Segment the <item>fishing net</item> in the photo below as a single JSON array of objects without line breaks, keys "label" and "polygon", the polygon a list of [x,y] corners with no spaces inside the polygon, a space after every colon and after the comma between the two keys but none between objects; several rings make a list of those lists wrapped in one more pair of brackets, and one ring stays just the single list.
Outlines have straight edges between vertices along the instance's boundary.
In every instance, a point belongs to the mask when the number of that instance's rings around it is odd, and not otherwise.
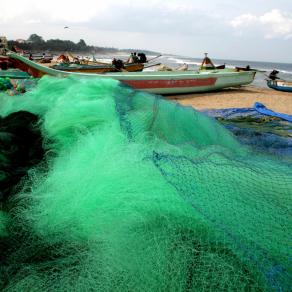
[{"label": "fishing net", "polygon": [[0,238],[3,237],[5,237],[7,234],[6,230],[7,224],[8,219],[7,214],[2,211],[0,211]]},{"label": "fishing net", "polygon": [[0,93],[4,91],[5,92],[10,96],[14,95],[18,95],[26,92],[27,91],[31,90],[36,86],[37,82],[38,79],[33,78],[21,79],[17,79],[6,77],[0,77]]},{"label": "fishing net", "polygon": [[292,123],[276,117],[272,117],[264,115],[251,108],[233,108],[229,109],[221,109],[204,111],[207,115],[215,118],[230,131],[232,132],[241,143],[250,146],[255,151],[260,153],[264,152],[268,154],[272,154],[282,158],[283,159],[292,161]]},{"label": "fishing net", "polygon": [[216,122],[190,108],[186,108],[149,94],[135,91],[114,80],[73,78],[59,79],[44,77],[33,91],[20,96],[0,96],[0,115],[5,116],[18,111],[28,111],[40,117],[39,125],[44,140],[45,159],[36,166],[31,168],[18,186],[17,191],[3,207],[0,216],[0,243],[1,251],[0,290],[9,291],[291,291],[291,251],[292,217],[291,209],[292,177],[291,164],[270,156],[255,154],[243,146],[225,129]]}]

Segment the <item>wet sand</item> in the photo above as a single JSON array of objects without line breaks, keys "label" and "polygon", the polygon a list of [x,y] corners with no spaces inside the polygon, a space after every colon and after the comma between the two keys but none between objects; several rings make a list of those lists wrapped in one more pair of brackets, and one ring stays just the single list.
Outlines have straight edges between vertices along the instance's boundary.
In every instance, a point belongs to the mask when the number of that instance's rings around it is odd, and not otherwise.
[{"label": "wet sand", "polygon": [[212,109],[235,108],[252,108],[255,102],[259,102],[263,104],[270,109],[281,113],[292,114],[292,93],[287,93],[274,90],[267,88],[261,88],[253,86],[246,86],[238,88],[232,88],[214,92],[206,93],[198,93],[192,94],[178,95],[166,96],[168,99],[176,101],[183,105],[191,106],[198,110]]}]

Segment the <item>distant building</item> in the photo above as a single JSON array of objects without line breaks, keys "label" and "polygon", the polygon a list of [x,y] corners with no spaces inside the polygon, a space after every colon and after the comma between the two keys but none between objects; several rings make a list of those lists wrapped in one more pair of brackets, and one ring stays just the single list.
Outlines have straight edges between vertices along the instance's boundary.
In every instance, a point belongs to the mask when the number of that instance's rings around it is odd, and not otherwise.
[{"label": "distant building", "polygon": [[7,38],[4,36],[0,36],[0,55],[5,55],[6,53],[6,49],[8,49],[8,45]]},{"label": "distant building", "polygon": [[5,36],[0,36],[0,48],[8,48],[8,44],[7,39]]}]

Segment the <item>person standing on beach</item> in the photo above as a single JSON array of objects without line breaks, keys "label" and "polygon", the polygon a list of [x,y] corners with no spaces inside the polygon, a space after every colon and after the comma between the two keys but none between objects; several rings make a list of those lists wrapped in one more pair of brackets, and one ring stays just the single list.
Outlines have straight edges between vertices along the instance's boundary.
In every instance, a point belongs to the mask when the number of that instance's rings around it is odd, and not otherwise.
[{"label": "person standing on beach", "polygon": [[134,52],[133,57],[133,63],[139,63],[139,59],[136,52]]},{"label": "person standing on beach", "polygon": [[127,61],[125,62],[128,63],[133,63],[134,62],[133,59],[133,53],[131,53]]},{"label": "person standing on beach", "polygon": [[269,78],[272,80],[274,80],[281,79],[277,76],[279,73],[279,71],[275,70],[274,70],[269,74]]}]

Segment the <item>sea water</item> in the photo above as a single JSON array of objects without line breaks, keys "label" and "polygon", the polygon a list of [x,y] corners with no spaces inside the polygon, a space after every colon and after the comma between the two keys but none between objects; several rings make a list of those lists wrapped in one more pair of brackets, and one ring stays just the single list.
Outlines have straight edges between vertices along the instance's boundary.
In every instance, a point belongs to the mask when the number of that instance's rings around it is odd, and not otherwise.
[{"label": "sea water", "polygon": [[[267,87],[266,82],[267,77],[271,71],[275,69],[279,71],[279,78],[286,80],[292,80],[292,64],[284,63],[263,62],[249,61],[245,61],[222,59],[215,59],[211,58],[216,67],[217,66],[225,64],[226,68],[243,67],[250,66],[250,68],[259,70],[265,72],[258,72],[254,81],[253,85],[261,87]],[[199,69],[203,58],[196,58],[184,57],[173,55],[164,55],[156,60],[173,68],[175,68],[183,64],[188,64],[188,68],[191,70],[195,70]]]}]

